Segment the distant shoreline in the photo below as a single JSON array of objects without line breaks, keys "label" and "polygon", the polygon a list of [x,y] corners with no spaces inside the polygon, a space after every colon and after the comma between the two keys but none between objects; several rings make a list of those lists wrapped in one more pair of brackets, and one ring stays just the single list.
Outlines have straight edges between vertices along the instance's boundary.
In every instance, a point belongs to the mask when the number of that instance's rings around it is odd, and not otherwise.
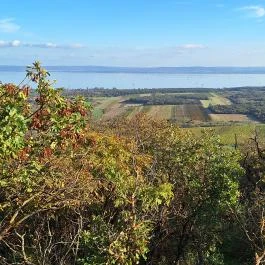
[{"label": "distant shoreline", "polygon": [[[54,72],[87,73],[98,73],[133,74],[265,74],[265,67],[126,67],[92,66],[48,66],[44,67],[50,72]],[[27,66],[16,66],[0,65],[0,72],[25,72]]]}]

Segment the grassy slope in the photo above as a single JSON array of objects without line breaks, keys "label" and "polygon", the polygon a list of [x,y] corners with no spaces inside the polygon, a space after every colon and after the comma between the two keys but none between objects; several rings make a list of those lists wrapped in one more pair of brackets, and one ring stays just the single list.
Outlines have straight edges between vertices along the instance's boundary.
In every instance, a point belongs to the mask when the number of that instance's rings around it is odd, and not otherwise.
[{"label": "grassy slope", "polygon": [[[202,106],[196,105],[166,105],[146,106],[131,104],[133,105],[126,105],[122,102],[130,96],[110,97],[98,97],[93,99],[94,110],[93,111],[93,116],[95,120],[101,119],[105,120],[113,118],[117,116],[122,116],[130,118],[134,117],[137,113],[142,112],[147,114],[156,119],[171,119],[179,123],[188,122],[205,122],[209,121],[218,122],[227,122],[231,121],[248,122],[248,117],[244,115],[222,114],[212,114],[208,115],[206,108],[211,104],[215,105],[218,104],[232,104],[229,100],[223,96],[217,93],[211,93],[209,99],[210,100],[201,100]],[[145,96],[143,94],[137,96]],[[184,92],[179,94],[185,94]]]},{"label": "grassy slope", "polygon": [[156,106],[151,106],[150,110],[147,113],[148,116],[149,114],[152,118],[159,119],[170,119],[171,117],[171,112],[172,114],[171,108],[172,110],[173,105],[158,105]]},{"label": "grassy slope", "polygon": [[240,114],[209,114],[209,116],[212,121],[221,122],[221,121],[228,122],[234,121],[241,122],[248,122],[252,120],[246,115]]},{"label": "grassy slope", "polygon": [[220,95],[215,93],[211,93],[211,94],[208,100],[201,100],[201,102],[204,108],[208,108],[210,104],[211,105],[229,105],[231,104],[230,100]]},{"label": "grassy slope", "polygon": [[203,130],[212,130],[221,137],[221,141],[225,144],[231,145],[235,143],[235,135],[236,135],[238,143],[239,144],[243,144],[250,140],[251,136],[252,138],[255,132],[255,128],[257,130],[258,134],[261,139],[265,137],[265,124],[258,124],[248,123],[250,124],[239,125],[223,126],[211,127],[203,128],[199,127],[191,128],[189,129],[194,133],[199,136],[201,135]]}]

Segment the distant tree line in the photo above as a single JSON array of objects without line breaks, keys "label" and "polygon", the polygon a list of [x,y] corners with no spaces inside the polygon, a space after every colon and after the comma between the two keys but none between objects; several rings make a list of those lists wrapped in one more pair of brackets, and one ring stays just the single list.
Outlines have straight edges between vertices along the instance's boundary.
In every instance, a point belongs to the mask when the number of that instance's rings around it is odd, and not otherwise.
[{"label": "distant tree line", "polygon": [[208,88],[152,88],[126,89],[119,89],[115,88],[111,89],[101,88],[94,88],[92,89],[65,89],[63,93],[65,95],[72,96],[77,95],[81,95],[85,97],[93,97],[98,96],[111,97],[122,96],[140,94],[145,94],[166,93],[207,93],[216,91],[216,89]]},{"label": "distant tree line", "polygon": [[224,93],[233,91],[236,92],[245,91],[249,91],[249,92],[258,90],[260,91],[264,91],[265,87],[245,87],[225,88],[221,88],[217,89],[213,88],[142,88],[128,89],[124,89],[96,87],[97,88],[90,88],[82,89],[84,88],[74,89],[64,89],[63,95],[81,95],[85,97],[89,97],[102,96],[109,97],[122,96],[138,94],[169,93],[202,93],[219,92]]},{"label": "distant tree line", "polygon": [[232,91],[227,94],[227,98],[229,98],[232,103],[231,105],[211,105],[209,106],[209,110],[215,113],[220,114],[242,114],[249,115],[263,122],[265,122],[265,92],[261,90],[255,91],[257,90],[253,90],[241,89],[242,90]]},{"label": "distant tree line", "polygon": [[242,87],[238,87],[224,88],[220,90],[227,91],[244,91],[248,92],[253,91],[265,91],[265,86],[244,86]]},{"label": "distant tree line", "polygon": [[132,97],[123,103],[132,104],[155,105],[171,105],[192,104],[200,104],[200,100],[207,100],[208,98],[208,94],[206,93],[200,93],[198,94],[182,94],[184,95],[178,94],[153,94],[149,96]]}]

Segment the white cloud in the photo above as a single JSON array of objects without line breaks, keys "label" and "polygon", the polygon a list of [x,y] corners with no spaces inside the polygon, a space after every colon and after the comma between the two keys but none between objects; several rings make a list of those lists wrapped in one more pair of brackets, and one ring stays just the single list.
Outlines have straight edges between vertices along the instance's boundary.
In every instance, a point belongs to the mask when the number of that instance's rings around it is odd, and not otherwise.
[{"label": "white cloud", "polygon": [[202,49],[206,48],[206,46],[201,44],[186,44],[179,46],[179,48],[186,49]]},{"label": "white cloud", "polygon": [[17,32],[21,27],[17,24],[13,22],[15,20],[12,18],[7,18],[5,19],[1,19],[0,22],[0,32],[10,33]]},{"label": "white cloud", "polygon": [[18,40],[8,41],[6,41],[0,40],[0,48],[9,47],[27,47],[46,48],[54,48],[69,49],[73,49],[84,48],[85,46],[81,44],[65,44],[67,45],[61,44],[56,44],[51,42],[43,43],[25,43]]},{"label": "white cloud", "polygon": [[54,43],[49,42],[44,45],[44,46],[48,48],[57,48],[58,46],[58,45]]},{"label": "white cloud", "polygon": [[0,47],[5,47],[6,46],[6,42],[1,40],[0,41]]},{"label": "white cloud", "polygon": [[21,43],[21,46],[28,47],[46,48],[57,48],[60,46],[56,44],[51,42],[46,42],[48,43]]},{"label": "white cloud", "polygon": [[72,49],[84,48],[85,46],[86,45],[78,44],[58,44],[50,42],[46,42],[48,43],[41,43],[33,44],[35,43],[29,44],[25,44],[22,46],[27,46],[43,48],[58,48],[67,49],[74,48]]},{"label": "white cloud", "polygon": [[265,16],[265,8],[261,6],[257,6],[254,5],[250,6],[245,6],[239,9],[246,11],[247,13],[248,11],[248,15],[253,16],[251,17],[261,18]]},{"label": "white cloud", "polygon": [[10,43],[12,47],[17,47],[21,45],[21,42],[19,40],[15,40]]},{"label": "white cloud", "polygon": [[3,47],[16,47],[21,46],[21,42],[19,40],[7,41],[0,40],[0,48]]}]

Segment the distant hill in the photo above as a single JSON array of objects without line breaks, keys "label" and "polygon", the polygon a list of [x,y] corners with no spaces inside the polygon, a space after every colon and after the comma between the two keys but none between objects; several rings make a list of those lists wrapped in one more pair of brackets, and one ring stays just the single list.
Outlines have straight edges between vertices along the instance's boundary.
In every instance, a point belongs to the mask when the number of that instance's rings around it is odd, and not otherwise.
[{"label": "distant hill", "polygon": [[[123,67],[101,66],[46,66],[45,68],[51,72],[67,72],[102,73],[139,73],[147,74],[145,73],[164,74],[265,74],[265,67],[202,67],[198,66],[194,67]],[[12,66],[0,65],[0,72],[24,72],[26,68],[25,66]]]}]

